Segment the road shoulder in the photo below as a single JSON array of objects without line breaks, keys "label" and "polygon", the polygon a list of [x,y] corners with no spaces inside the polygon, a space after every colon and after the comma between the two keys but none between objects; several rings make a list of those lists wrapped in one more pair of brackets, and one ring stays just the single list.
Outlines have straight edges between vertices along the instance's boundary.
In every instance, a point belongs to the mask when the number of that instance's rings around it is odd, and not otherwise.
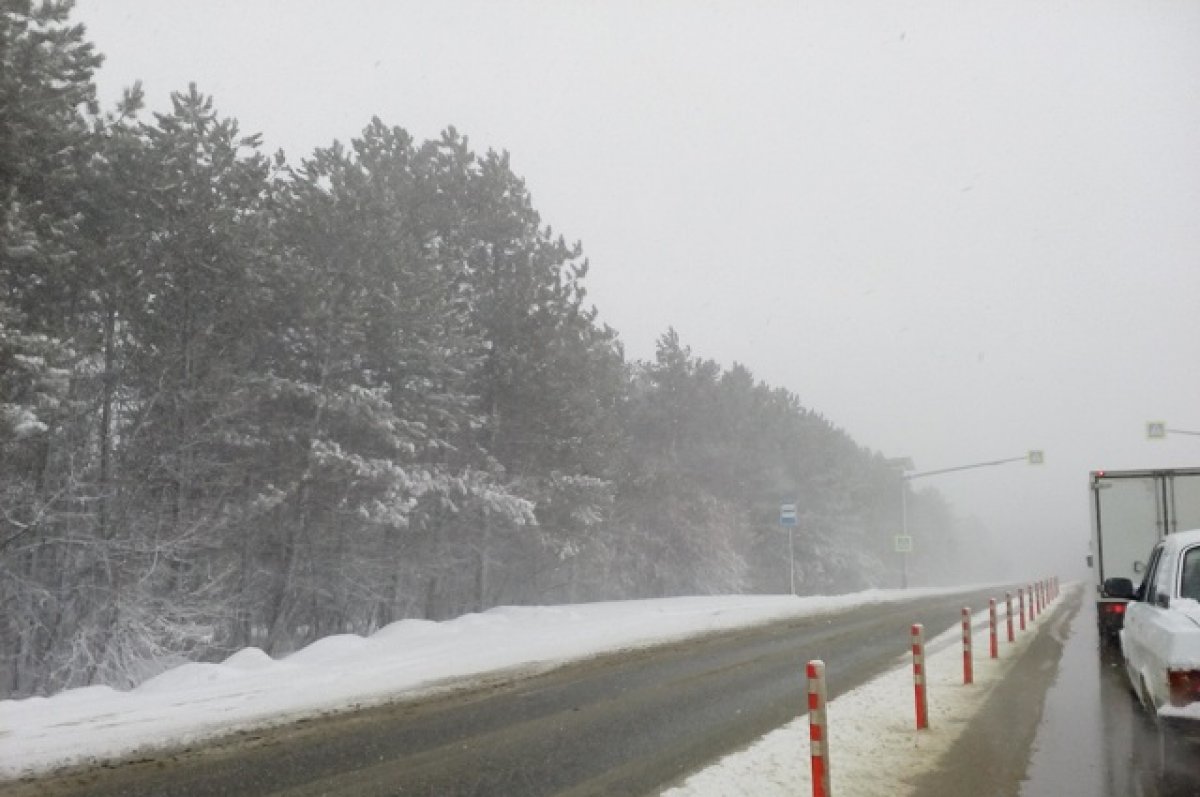
[{"label": "road shoulder", "polygon": [[929,797],[1016,797],[1028,769],[1032,747],[1042,715],[1046,694],[1057,676],[1065,640],[1082,601],[1082,589],[1070,589],[1063,595],[1063,603],[1041,623],[1028,648],[1003,679],[993,687],[983,706],[951,746],[927,772],[910,781],[914,793]]}]

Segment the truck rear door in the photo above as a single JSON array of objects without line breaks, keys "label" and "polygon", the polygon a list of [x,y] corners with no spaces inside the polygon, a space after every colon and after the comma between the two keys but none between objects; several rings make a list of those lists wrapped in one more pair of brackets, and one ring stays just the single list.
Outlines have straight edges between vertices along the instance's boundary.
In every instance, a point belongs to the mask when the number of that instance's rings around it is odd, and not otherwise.
[{"label": "truck rear door", "polygon": [[1170,533],[1200,528],[1200,472],[1190,471],[1186,472],[1176,472],[1168,475],[1168,490],[1173,499],[1174,512],[1171,521]]},{"label": "truck rear door", "polygon": [[[1093,509],[1099,533],[1097,541],[1100,584],[1109,578],[1122,577],[1130,579],[1136,587],[1142,576],[1134,570],[1134,562],[1145,562],[1145,558],[1164,533],[1163,497],[1159,480],[1150,474],[1136,476],[1116,475],[1096,475],[1093,479]],[[1183,484],[1185,492],[1200,485]]]}]

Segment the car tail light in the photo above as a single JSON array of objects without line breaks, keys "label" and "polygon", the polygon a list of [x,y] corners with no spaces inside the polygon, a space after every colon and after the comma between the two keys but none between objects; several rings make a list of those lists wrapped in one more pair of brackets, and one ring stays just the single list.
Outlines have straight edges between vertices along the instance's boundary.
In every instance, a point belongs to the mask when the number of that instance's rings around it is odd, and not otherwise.
[{"label": "car tail light", "polygon": [[1192,669],[1188,670],[1168,670],[1167,676],[1171,706],[1182,707],[1200,700],[1200,670]]},{"label": "car tail light", "polygon": [[1126,608],[1126,605],[1122,603],[1107,603],[1103,605],[1103,611],[1110,614],[1120,615],[1124,613]]}]

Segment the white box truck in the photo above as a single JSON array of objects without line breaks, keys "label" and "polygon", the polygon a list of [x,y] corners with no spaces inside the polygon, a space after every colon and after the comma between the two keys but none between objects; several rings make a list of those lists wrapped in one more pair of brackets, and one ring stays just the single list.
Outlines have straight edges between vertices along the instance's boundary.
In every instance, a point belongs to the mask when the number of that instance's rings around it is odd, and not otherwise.
[{"label": "white box truck", "polygon": [[1097,612],[1102,638],[1114,639],[1122,627],[1126,603],[1133,598],[1150,553],[1156,543],[1168,534],[1193,529],[1200,529],[1200,467],[1146,470],[1092,471],[1089,479],[1092,535],[1087,563],[1094,569],[1097,592]]}]

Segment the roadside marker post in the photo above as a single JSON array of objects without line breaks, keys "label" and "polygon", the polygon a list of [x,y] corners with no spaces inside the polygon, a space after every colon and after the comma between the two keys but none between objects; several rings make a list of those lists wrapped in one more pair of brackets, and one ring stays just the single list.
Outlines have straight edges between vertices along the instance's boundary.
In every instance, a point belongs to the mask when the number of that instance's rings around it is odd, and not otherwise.
[{"label": "roadside marker post", "polygon": [[1013,618],[1012,592],[1006,592],[1006,613],[1007,639],[1010,644],[1015,641]]},{"label": "roadside marker post", "polygon": [[1027,585],[1027,590],[1029,597],[1029,617],[1031,624],[1036,618],[1038,613],[1037,606],[1036,595],[1032,584]]},{"label": "roadside marker post", "polygon": [[911,641],[913,664],[916,722],[916,728],[919,730],[928,728],[928,711],[926,687],[924,646],[924,632],[922,624],[912,624],[911,629]]},{"label": "roadside marker post", "polygon": [[973,683],[973,669],[971,615],[971,610],[967,607],[962,608],[962,631],[963,653],[963,681],[964,685],[969,685]]},{"label": "roadside marker post", "polygon": [[1023,588],[1019,588],[1018,593],[1020,616],[1020,629],[1023,633],[1026,629],[1025,593]]},{"label": "roadside marker post", "polygon": [[808,684],[808,714],[809,718],[812,792],[813,797],[830,797],[830,773],[828,743],[826,708],[825,663],[821,660],[810,660],[807,665],[806,672]]},{"label": "roadside marker post", "polygon": [[998,658],[998,640],[997,617],[997,610],[996,599],[992,598],[989,601],[989,648],[990,658],[994,659]]}]

